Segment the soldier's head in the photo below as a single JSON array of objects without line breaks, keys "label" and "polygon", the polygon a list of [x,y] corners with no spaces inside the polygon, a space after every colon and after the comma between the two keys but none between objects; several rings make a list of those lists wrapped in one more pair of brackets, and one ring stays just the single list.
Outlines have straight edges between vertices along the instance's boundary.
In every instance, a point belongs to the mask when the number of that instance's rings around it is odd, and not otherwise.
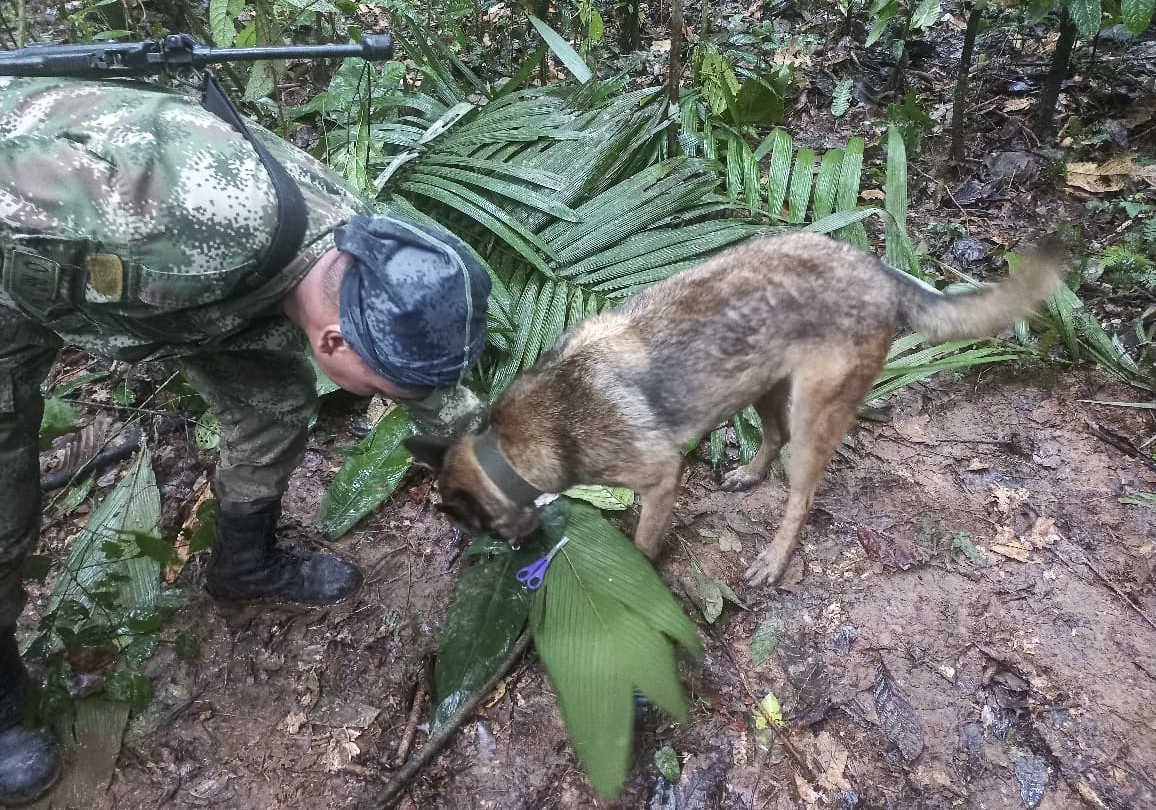
[{"label": "soldier's head", "polygon": [[450,233],[393,216],[356,216],[334,232],[338,256],[330,266],[329,295],[336,293],[340,333],[333,337],[353,352],[315,352],[320,367],[335,383],[355,393],[383,393],[394,398],[418,398],[433,389],[457,384],[478,359],[486,340],[486,316],[490,277],[468,248]]}]

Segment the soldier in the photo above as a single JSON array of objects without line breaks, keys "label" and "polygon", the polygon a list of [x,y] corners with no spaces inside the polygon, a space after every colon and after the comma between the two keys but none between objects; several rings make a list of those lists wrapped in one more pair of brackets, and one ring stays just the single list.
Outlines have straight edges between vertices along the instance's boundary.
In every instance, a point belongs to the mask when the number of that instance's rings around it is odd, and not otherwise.
[{"label": "soldier", "polygon": [[59,771],[57,741],[47,729],[22,726],[24,672],[14,632],[25,601],[20,564],[37,539],[39,526],[38,435],[44,403],[39,388],[62,344],[76,345],[110,358],[131,361],[171,358],[215,411],[223,432],[213,486],[217,504],[216,532],[205,587],[215,599],[330,604],[350,596],[363,577],[351,563],[319,549],[287,550],[277,547],[275,532],[289,476],[303,456],[308,423],[315,404],[315,379],[304,345],[331,380],[353,393],[394,398],[425,428],[451,435],[474,426],[481,410],[476,398],[459,384],[485,345],[489,277],[464,244],[443,230],[396,216],[382,216],[319,162],[262,130],[255,139],[274,156],[304,200],[303,237],[292,241],[273,234],[286,226],[276,172],[244,134],[185,95],[142,83],[0,77],[0,807],[32,801],[50,787]]}]

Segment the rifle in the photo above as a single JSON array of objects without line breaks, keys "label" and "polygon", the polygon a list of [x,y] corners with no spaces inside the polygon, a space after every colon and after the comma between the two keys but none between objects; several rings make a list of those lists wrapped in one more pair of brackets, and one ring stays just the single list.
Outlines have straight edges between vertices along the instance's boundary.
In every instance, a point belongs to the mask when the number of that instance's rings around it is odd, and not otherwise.
[{"label": "rifle", "polygon": [[361,57],[370,60],[389,60],[393,53],[393,41],[389,35],[364,35],[357,45],[281,46],[243,48],[216,48],[205,46],[188,34],[171,34],[158,39],[126,43],[100,42],[85,44],[51,45],[36,44],[10,51],[0,51],[0,75],[29,76],[52,76],[95,79],[119,76],[168,73],[185,68],[198,69],[214,63],[238,61],[245,62],[276,59]]}]

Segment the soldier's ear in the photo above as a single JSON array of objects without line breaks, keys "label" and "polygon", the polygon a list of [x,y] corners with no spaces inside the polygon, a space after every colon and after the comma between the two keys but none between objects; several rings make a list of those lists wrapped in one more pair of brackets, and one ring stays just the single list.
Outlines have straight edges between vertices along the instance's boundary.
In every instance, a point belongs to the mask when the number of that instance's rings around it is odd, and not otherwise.
[{"label": "soldier's ear", "polygon": [[415,462],[431,469],[436,473],[442,468],[446,454],[455,441],[451,439],[421,434],[404,439],[403,444],[413,455]]}]

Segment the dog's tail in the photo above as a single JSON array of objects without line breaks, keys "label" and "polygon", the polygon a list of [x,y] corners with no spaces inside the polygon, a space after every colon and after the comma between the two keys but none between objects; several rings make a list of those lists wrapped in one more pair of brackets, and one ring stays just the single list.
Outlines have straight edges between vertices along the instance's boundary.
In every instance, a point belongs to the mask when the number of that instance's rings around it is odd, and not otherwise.
[{"label": "dog's tail", "polygon": [[909,327],[923,334],[932,342],[938,342],[992,336],[1029,314],[1050,295],[1061,279],[1065,263],[1063,249],[1058,240],[1049,239],[1022,257],[1017,272],[1002,281],[958,294],[943,294],[921,285],[919,294],[908,297],[901,305],[901,314]]}]

